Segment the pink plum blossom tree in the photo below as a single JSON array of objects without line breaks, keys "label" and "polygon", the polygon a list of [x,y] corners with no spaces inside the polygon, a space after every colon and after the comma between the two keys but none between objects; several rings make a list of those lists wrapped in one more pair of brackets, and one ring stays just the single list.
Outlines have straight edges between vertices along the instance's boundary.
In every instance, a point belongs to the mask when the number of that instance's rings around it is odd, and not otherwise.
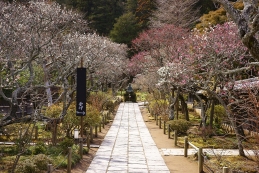
[{"label": "pink plum blossom tree", "polygon": [[243,44],[247,47],[251,55],[258,61],[259,59],[259,44],[258,40],[259,22],[259,21],[258,0],[243,0],[244,8],[240,11],[234,8],[232,3],[230,1],[226,0],[214,0],[222,5],[229,15],[229,16],[237,26],[240,39],[241,39]]}]

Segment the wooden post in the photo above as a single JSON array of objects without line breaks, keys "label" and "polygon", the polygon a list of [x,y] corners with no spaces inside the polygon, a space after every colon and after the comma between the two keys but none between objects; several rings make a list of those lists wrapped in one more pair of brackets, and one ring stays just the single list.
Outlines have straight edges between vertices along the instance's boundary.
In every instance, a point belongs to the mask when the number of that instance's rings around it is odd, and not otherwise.
[{"label": "wooden post", "polygon": [[101,130],[102,124],[100,122],[99,127],[99,132],[101,132]]},{"label": "wooden post", "polygon": [[93,140],[93,129],[91,125],[90,127],[90,141],[92,144]]},{"label": "wooden post", "polygon": [[98,135],[98,127],[99,126],[95,125],[95,137],[99,136]]},{"label": "wooden post", "polygon": [[161,129],[161,122],[162,124],[161,120],[162,121],[160,116],[159,121],[159,129]]},{"label": "wooden post", "polygon": [[189,137],[185,136],[184,141],[184,157],[187,157],[188,153],[188,138]]},{"label": "wooden post", "polygon": [[80,138],[79,148],[80,152],[79,150],[80,156],[81,160],[83,157],[83,140],[84,139]]},{"label": "wooden post", "polygon": [[71,173],[71,169],[72,157],[72,148],[70,147],[68,147],[68,156],[67,169],[67,173]]},{"label": "wooden post", "polygon": [[168,124],[168,139],[170,139],[170,124]]},{"label": "wooden post", "polygon": [[166,121],[164,121],[163,124],[163,133],[166,134]]},{"label": "wooden post", "polygon": [[53,172],[53,168],[52,164],[48,164],[47,167],[47,173],[52,173]]},{"label": "wooden post", "polygon": [[104,115],[102,117],[102,122],[103,128],[105,128],[105,124]]},{"label": "wooden post", "polygon": [[35,129],[35,140],[38,140],[38,126],[36,124]]},{"label": "wooden post", "polygon": [[177,146],[177,130],[175,130],[174,133],[174,146]]},{"label": "wooden post", "polygon": [[223,173],[229,173],[229,168],[227,167],[223,167]]},{"label": "wooden post", "polygon": [[156,115],[156,125],[158,125],[158,115]]},{"label": "wooden post", "polygon": [[[83,128],[84,130],[83,123],[83,116],[80,116],[81,130],[80,134],[81,132],[81,137],[83,140]],[[83,59],[81,56],[81,68],[83,68]],[[71,168],[70,167],[70,169],[71,169]]]},{"label": "wooden post", "polygon": [[108,111],[106,115],[106,125],[108,123],[110,112]]},{"label": "wooden post", "polygon": [[87,146],[89,150],[90,148],[90,134],[88,132],[87,139]]},{"label": "wooden post", "polygon": [[202,148],[199,148],[198,153],[198,170],[199,168],[198,172],[200,173],[203,173],[203,157]]},{"label": "wooden post", "polygon": [[107,114],[105,114],[104,117],[104,124],[107,124]]},{"label": "wooden post", "polygon": [[83,138],[83,116],[81,116],[81,121],[80,119],[81,123],[81,138]]},{"label": "wooden post", "polygon": [[19,136],[20,140],[22,137],[22,127],[20,127]]}]

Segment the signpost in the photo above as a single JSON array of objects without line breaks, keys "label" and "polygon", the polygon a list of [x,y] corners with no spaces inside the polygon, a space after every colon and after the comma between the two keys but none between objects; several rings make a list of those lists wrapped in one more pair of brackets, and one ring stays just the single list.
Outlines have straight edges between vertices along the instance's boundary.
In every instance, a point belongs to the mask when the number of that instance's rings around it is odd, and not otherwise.
[{"label": "signpost", "polygon": [[83,116],[86,116],[86,68],[77,68],[77,84],[76,101],[76,116],[81,116],[81,138],[83,138]]}]

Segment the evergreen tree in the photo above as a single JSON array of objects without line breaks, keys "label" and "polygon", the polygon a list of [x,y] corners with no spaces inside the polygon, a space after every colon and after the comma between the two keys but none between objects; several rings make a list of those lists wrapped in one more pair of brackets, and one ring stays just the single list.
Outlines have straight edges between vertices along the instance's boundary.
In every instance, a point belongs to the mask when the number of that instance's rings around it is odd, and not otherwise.
[{"label": "evergreen tree", "polygon": [[140,30],[140,26],[134,14],[130,12],[128,13],[127,13],[118,18],[116,23],[110,33],[110,36],[112,40],[118,43],[124,43],[130,46],[131,42],[138,34]]},{"label": "evergreen tree", "polygon": [[122,0],[97,0],[99,1],[94,1],[93,6],[92,12],[89,16],[88,18],[90,22],[89,26],[97,30],[98,33],[107,36],[112,29],[116,21],[116,18],[120,17],[123,13],[123,5]]},{"label": "evergreen tree", "polygon": [[138,2],[138,0],[127,0],[126,6],[126,10],[127,12],[131,12],[131,13],[135,14],[137,8]]}]

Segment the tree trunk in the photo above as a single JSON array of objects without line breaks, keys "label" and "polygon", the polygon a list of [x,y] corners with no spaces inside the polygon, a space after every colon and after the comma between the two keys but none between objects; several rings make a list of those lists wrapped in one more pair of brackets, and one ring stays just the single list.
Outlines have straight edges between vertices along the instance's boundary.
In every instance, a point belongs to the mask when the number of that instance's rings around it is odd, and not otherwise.
[{"label": "tree trunk", "polygon": [[209,126],[212,130],[213,127],[214,115],[215,102],[214,98],[212,101],[210,115],[210,119]]},{"label": "tree trunk", "polygon": [[115,83],[113,83],[111,84],[112,90],[112,95],[115,96],[116,96],[115,85]]},{"label": "tree trunk", "polygon": [[185,101],[183,96],[181,95],[183,94],[179,94],[179,98],[181,101],[182,111],[185,116],[185,118],[188,122],[189,120],[189,116],[187,103]]},{"label": "tree trunk", "polygon": [[176,108],[176,118],[178,121],[179,115],[179,101],[177,97],[175,106]]},{"label": "tree trunk", "polygon": [[48,72],[45,61],[43,64],[44,76],[44,84],[46,88],[47,98],[48,102],[48,106],[51,106],[53,102],[52,97],[51,90],[49,86]]},{"label": "tree trunk", "polygon": [[12,168],[11,173],[14,173],[19,160],[21,155],[23,154],[21,153],[19,153],[16,157]]},{"label": "tree trunk", "polygon": [[49,86],[49,81],[45,81],[45,87],[47,87],[46,90],[48,102],[48,106],[51,106],[53,103],[52,97],[51,90]]},{"label": "tree trunk", "polygon": [[168,107],[170,108],[169,113],[169,120],[174,120],[174,104],[172,104]]},{"label": "tree trunk", "polygon": [[174,88],[172,88],[171,91],[171,103],[169,107],[169,120],[173,120],[175,116],[174,113],[174,109],[176,101],[176,98],[174,98]]},{"label": "tree trunk", "polygon": [[247,156],[245,155],[243,147],[242,142],[244,139],[244,133],[243,129],[237,120],[234,120],[234,122],[232,122],[232,125],[234,125],[235,132],[237,140],[238,150],[239,148],[239,155],[245,157]]},{"label": "tree trunk", "polygon": [[54,147],[57,143],[57,120],[54,119],[54,121],[53,119],[51,123],[52,127],[51,125],[52,131],[52,145],[54,145]]},{"label": "tree trunk", "polygon": [[233,117],[232,117],[230,113],[232,112],[228,109],[231,109],[229,108],[230,106],[226,104],[226,102],[220,97],[216,94],[211,92],[210,94],[214,94],[212,95],[217,98],[220,103],[222,104],[226,111],[227,116],[230,120],[231,121],[231,125],[234,127],[238,143],[239,155],[245,157],[246,157],[244,151],[242,144],[242,139],[241,139],[237,128],[236,127],[236,122]]},{"label": "tree trunk", "polygon": [[201,107],[201,120],[200,127],[203,127],[205,130],[206,124],[206,119],[205,112],[204,108],[205,110],[204,105],[202,102]]}]

